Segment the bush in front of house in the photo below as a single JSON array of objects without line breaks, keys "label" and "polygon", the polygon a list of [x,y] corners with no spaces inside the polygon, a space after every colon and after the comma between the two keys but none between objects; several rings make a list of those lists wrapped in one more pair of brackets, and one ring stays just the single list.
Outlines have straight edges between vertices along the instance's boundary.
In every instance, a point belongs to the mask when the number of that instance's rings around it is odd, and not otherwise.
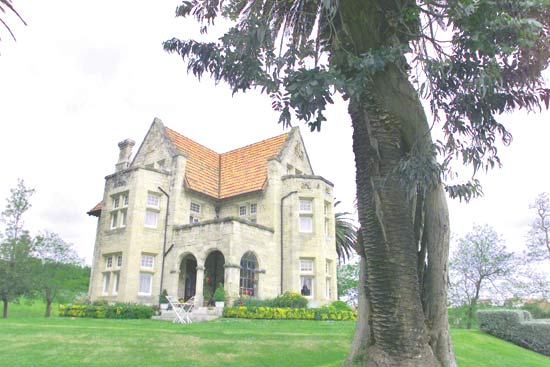
[{"label": "bush in front of house", "polygon": [[263,319],[282,320],[330,320],[339,321],[356,320],[356,313],[352,311],[337,310],[336,308],[329,306],[318,308],[291,308],[273,307],[236,306],[232,307],[226,307],[223,312],[223,316],[227,318]]},{"label": "bush in front of house", "polygon": [[529,312],[520,310],[482,310],[477,313],[478,322],[480,329],[496,337],[506,340],[523,347],[545,355],[550,356],[550,320],[533,320]]},{"label": "bush in front of house", "polygon": [[308,300],[299,293],[290,292],[286,292],[272,299],[265,299],[261,300],[245,296],[237,299],[233,303],[234,306],[257,307],[263,307],[286,308],[307,308]]},{"label": "bush in front of house", "polygon": [[117,303],[112,305],[106,304],[97,304],[79,304],[59,305],[59,316],[68,317],[96,318],[117,319],[150,319],[156,312],[156,307],[135,304]]}]

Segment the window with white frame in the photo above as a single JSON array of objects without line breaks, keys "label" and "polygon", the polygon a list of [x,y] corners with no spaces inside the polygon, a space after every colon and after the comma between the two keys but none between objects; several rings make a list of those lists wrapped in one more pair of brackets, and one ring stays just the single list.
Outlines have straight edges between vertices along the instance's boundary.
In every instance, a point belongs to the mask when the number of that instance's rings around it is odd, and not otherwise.
[{"label": "window with white frame", "polygon": [[313,199],[299,199],[299,231],[303,233],[313,233]]},{"label": "window with white frame", "polygon": [[116,265],[119,269],[122,265],[122,255],[117,255],[116,258]]},{"label": "window with white frame", "polygon": [[331,298],[331,280],[332,279],[328,278],[326,280],[326,295],[325,293],[326,299],[330,300]]},{"label": "window with white frame", "polygon": [[107,295],[109,291],[110,279],[110,273],[108,272],[103,274],[103,287],[102,291],[103,295]]},{"label": "window with white frame", "polygon": [[110,229],[122,228],[126,226],[127,213],[126,209],[128,205],[128,192],[123,192],[125,193],[121,193],[113,195],[111,197],[112,204],[110,218]]},{"label": "window with white frame", "polygon": [[313,200],[311,199],[300,199],[300,210],[298,210],[302,213],[312,213],[313,211]]},{"label": "window with white frame", "polygon": [[154,193],[150,193],[150,191],[147,195],[147,201],[146,203],[147,207],[159,208],[160,206],[160,195]]},{"label": "window with white frame", "polygon": [[325,266],[325,273],[326,277],[325,286],[325,293],[326,299],[331,299],[331,273],[332,261],[328,259],[326,259]]},{"label": "window with white frame", "polygon": [[143,254],[141,257],[141,268],[148,269],[153,269],[154,265],[154,256],[152,255],[147,255]]},{"label": "window with white frame", "polygon": [[307,297],[313,297],[313,293],[314,289],[313,287],[314,283],[314,277],[312,276],[300,276],[300,282],[301,288],[300,292],[302,296]]},{"label": "window with white frame", "polygon": [[252,203],[251,205],[250,203],[250,214],[252,215],[256,215],[257,213],[257,205],[256,203]]},{"label": "window with white frame", "polygon": [[201,205],[197,203],[193,202],[191,202],[190,205],[190,211],[193,213],[200,214],[201,212]]},{"label": "window with white frame", "polygon": [[331,274],[330,267],[331,269],[331,260],[328,260],[327,258],[325,265],[325,274],[328,276],[332,275]]},{"label": "window with white frame", "polygon": [[110,255],[105,257],[105,268],[108,269],[112,268],[113,262],[113,257]]},{"label": "window with white frame", "polygon": [[119,284],[119,274],[118,272],[114,272],[113,275],[113,289],[112,294],[114,295],[118,294]]},{"label": "window with white frame", "polygon": [[127,211],[125,210],[121,210],[120,213],[120,227],[126,227]]},{"label": "window with white frame", "polygon": [[330,236],[331,234],[330,225],[331,227],[330,213],[331,213],[330,209],[331,205],[330,203],[325,201],[324,206],[324,217],[325,215],[324,222],[324,228],[325,236]]},{"label": "window with white frame", "polygon": [[151,228],[157,228],[158,218],[158,212],[154,210],[151,210],[147,209],[145,214],[145,226]]},{"label": "window with white frame", "polygon": [[111,217],[110,228],[113,229],[117,228],[118,218],[118,211],[115,211],[111,213]]},{"label": "window with white frame", "polygon": [[314,260],[312,259],[300,259],[299,263],[300,269],[299,269],[301,273],[313,273],[314,267]]},{"label": "window with white frame", "polygon": [[247,214],[247,207],[246,205],[243,205],[239,206],[239,215],[242,216],[246,216]]},{"label": "window with white frame", "polygon": [[139,276],[139,284],[138,295],[149,296],[152,294],[152,282],[153,276],[151,273],[147,273],[141,272]]}]

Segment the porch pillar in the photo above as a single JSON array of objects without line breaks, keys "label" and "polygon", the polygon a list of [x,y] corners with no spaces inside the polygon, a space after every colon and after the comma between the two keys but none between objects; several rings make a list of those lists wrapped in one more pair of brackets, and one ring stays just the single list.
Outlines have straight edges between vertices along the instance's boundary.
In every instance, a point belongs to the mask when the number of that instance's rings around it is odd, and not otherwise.
[{"label": "porch pillar", "polygon": [[203,300],[204,296],[203,296],[204,274],[204,270],[205,270],[204,266],[198,265],[197,264],[196,271],[196,278],[195,299],[195,306],[198,307],[202,307],[203,305]]},{"label": "porch pillar", "polygon": [[232,305],[235,300],[239,297],[240,275],[240,264],[235,264],[227,263],[224,265],[225,271],[225,281],[224,286],[226,293],[226,301],[228,305]]}]

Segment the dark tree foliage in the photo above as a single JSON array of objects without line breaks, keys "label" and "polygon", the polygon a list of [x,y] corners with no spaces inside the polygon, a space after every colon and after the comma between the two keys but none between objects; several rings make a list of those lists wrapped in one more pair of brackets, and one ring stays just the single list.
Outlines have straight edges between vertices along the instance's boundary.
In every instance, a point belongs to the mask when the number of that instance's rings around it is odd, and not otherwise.
[{"label": "dark tree foliage", "polygon": [[[546,0],[418,0],[228,0],[183,0],[175,16],[194,18],[205,34],[219,17],[232,26],[215,42],[173,39],[164,42],[165,50],[176,53],[186,61],[188,71],[200,78],[206,74],[217,82],[224,81],[236,92],[257,88],[270,96],[273,108],[280,113],[279,122],[288,126],[293,115],[307,123],[312,130],[320,130],[325,119],[324,112],[336,92],[348,100],[353,129],[353,148],[355,153],[358,209],[362,238],[357,247],[365,267],[359,308],[366,316],[360,316],[349,361],[371,366],[456,366],[449,337],[446,310],[447,265],[449,236],[448,210],[444,193],[467,200],[482,193],[474,173],[500,165],[496,144],[498,139],[508,145],[512,138],[503,123],[503,114],[516,109],[535,111],[548,106],[550,94],[541,75],[548,65],[550,37],[550,2]],[[456,178],[450,164],[454,159],[472,167],[473,175],[465,182],[449,183]],[[420,100],[421,96],[428,100],[434,121],[428,122]],[[433,141],[430,131],[434,125],[440,127],[444,134],[443,140]]]}]

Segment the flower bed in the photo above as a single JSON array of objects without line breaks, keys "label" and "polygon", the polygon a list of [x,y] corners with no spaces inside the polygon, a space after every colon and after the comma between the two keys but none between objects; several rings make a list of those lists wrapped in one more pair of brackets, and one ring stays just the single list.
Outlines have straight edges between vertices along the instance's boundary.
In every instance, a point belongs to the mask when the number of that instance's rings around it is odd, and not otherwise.
[{"label": "flower bed", "polygon": [[311,320],[332,320],[337,321],[356,320],[356,313],[352,311],[340,310],[330,306],[319,308],[292,308],[243,306],[225,307],[222,315],[227,318],[265,319],[282,320],[282,319]]},{"label": "flower bed", "polygon": [[67,305],[59,305],[59,316],[70,317],[95,318],[120,319],[149,319],[154,315],[156,311],[155,307],[135,304],[115,304],[111,305],[103,304],[71,304]]}]

